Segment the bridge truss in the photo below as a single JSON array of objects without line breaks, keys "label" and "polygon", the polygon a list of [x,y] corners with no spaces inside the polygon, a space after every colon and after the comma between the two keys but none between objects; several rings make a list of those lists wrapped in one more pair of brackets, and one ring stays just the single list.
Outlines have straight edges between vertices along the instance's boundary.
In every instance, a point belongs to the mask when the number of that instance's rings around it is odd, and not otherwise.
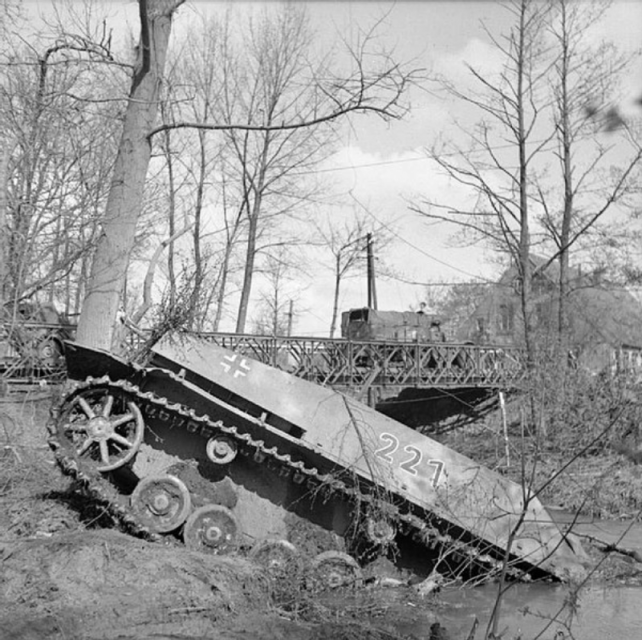
[{"label": "bridge truss", "polygon": [[524,375],[524,352],[517,348],[481,346],[464,344],[372,341],[366,342],[341,339],[289,338],[216,333],[201,333],[202,338],[310,381],[363,397],[370,389],[377,389],[380,398],[396,395],[404,388],[513,388],[519,385]]},{"label": "bridge truss", "polygon": [[[403,389],[464,388],[508,389],[518,386],[524,375],[524,363],[523,352],[517,348],[449,343],[394,342],[380,341],[354,341],[343,339],[288,337],[273,337],[228,333],[198,333],[202,338],[310,381],[339,390],[362,399],[374,395],[378,400],[398,395]],[[58,339],[57,326],[30,324],[29,330],[33,340],[23,341],[18,348],[5,342],[4,349],[0,349],[0,358],[4,377],[11,378],[29,371],[36,372],[39,380],[52,376],[59,378],[64,372],[64,359],[54,350],[63,343]],[[131,350],[135,351],[144,341],[145,335],[132,334],[128,338]]]}]

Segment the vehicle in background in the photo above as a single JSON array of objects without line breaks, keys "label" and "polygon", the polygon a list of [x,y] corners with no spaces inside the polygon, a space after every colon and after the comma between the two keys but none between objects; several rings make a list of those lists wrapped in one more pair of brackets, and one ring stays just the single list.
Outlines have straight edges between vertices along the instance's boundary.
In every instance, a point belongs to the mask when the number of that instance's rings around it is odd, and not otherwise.
[{"label": "vehicle in background", "polygon": [[445,321],[443,316],[423,312],[407,311],[381,311],[365,307],[342,312],[341,337],[351,340],[368,341],[376,340],[402,342],[442,342],[446,340],[441,326]]},{"label": "vehicle in background", "polygon": [[42,304],[22,302],[15,309],[4,309],[2,315],[2,324],[0,328],[0,367],[4,373],[30,375],[41,373],[50,373],[64,370],[64,341],[74,339],[75,327],[64,314],[58,312],[52,303]]}]

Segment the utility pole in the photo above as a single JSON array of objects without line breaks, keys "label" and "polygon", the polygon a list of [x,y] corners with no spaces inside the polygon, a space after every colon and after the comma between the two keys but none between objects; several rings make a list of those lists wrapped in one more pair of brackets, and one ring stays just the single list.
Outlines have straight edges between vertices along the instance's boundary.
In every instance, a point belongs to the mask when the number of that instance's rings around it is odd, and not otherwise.
[{"label": "utility pole", "polygon": [[372,234],[368,233],[366,237],[367,242],[366,246],[367,254],[367,274],[368,296],[368,308],[377,310],[377,302],[376,289],[374,265],[374,261],[372,245]]}]

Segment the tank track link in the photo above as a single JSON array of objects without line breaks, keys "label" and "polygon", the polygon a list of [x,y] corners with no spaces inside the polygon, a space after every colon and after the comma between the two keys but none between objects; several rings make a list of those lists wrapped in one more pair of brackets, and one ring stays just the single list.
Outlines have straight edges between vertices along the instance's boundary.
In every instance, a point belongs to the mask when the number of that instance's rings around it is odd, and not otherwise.
[{"label": "tank track link", "polygon": [[[503,562],[481,551],[474,546],[440,531],[416,515],[402,511],[399,507],[349,485],[331,474],[325,474],[298,461],[294,461],[289,454],[279,453],[277,447],[267,447],[263,440],[252,438],[249,434],[239,432],[237,428],[212,420],[206,415],[197,415],[193,410],[148,391],[141,391],[139,387],[125,380],[112,380],[108,375],[100,377],[89,377],[82,382],[68,382],[64,398],[87,389],[106,387],[115,388],[133,396],[145,409],[144,414],[160,415],[167,420],[171,419],[174,425],[181,425],[191,432],[200,430],[203,435],[224,434],[236,442],[240,455],[251,455],[256,463],[262,464],[299,484],[305,481],[311,489],[325,491],[347,500],[375,507],[398,528],[429,549],[441,547],[483,570],[485,577],[499,575],[503,569]],[[56,426],[65,400],[53,411],[48,428],[49,434],[48,443],[54,454],[56,462],[62,473],[78,482],[91,497],[108,512],[123,532],[149,541],[182,544],[175,536],[157,534],[137,521],[130,508],[128,496],[121,494],[109,480],[109,475],[101,473],[76,459],[59,440]],[[509,565],[505,573],[514,579],[529,580],[527,572]],[[181,378],[172,372],[168,372],[175,382],[182,384]]]}]

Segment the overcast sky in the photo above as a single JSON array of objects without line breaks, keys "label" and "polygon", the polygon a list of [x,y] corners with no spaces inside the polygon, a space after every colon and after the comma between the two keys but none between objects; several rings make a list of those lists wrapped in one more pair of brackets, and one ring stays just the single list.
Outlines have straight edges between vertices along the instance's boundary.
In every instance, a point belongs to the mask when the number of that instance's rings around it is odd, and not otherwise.
[{"label": "overcast sky", "polygon": [[[446,135],[453,129],[449,107],[426,92],[414,91],[412,98],[412,111],[406,119],[387,126],[375,118],[357,119],[354,131],[349,131],[331,166],[342,167],[334,175],[379,220],[397,219],[395,247],[388,257],[400,274],[400,279],[377,282],[379,309],[402,309],[416,306],[424,297],[425,286],[419,284],[409,285],[402,282],[446,282],[475,280],[475,276],[491,278],[498,272],[491,255],[480,249],[458,248],[447,230],[418,218],[407,210],[407,197],[423,192],[452,195],[452,187],[423,156],[423,149],[431,144],[440,133]],[[309,9],[320,25],[329,19],[344,31],[366,23],[384,12],[390,11],[385,20],[387,34],[401,59],[416,58],[420,66],[466,81],[466,62],[482,69],[497,62],[497,55],[481,24],[497,33],[510,25],[509,15],[498,2],[425,1],[391,3],[369,2],[309,2]],[[642,2],[619,1],[601,21],[595,37],[613,37],[627,52],[642,46]],[[366,305],[365,281],[347,282],[340,309]],[[630,108],[634,98],[642,95],[642,66],[638,63],[628,78],[626,99],[620,108],[640,116]],[[317,282],[311,297],[320,302],[312,307],[314,315],[326,320],[328,311],[320,312],[331,291],[331,282]],[[327,323],[316,324],[311,316],[301,332],[308,333],[311,326],[327,330]]]},{"label": "overcast sky", "polygon": [[[342,192],[352,194],[355,208],[365,210],[375,226],[379,223],[388,224],[396,242],[385,258],[398,274],[397,279],[377,281],[379,310],[416,308],[425,297],[425,283],[463,281],[494,278],[499,268],[492,263],[493,256],[480,249],[456,247],[448,230],[427,222],[408,211],[407,199],[428,192],[433,199],[457,197],[456,190],[425,157],[424,149],[432,144],[440,134],[447,137],[453,132],[453,107],[424,91],[414,90],[410,96],[412,109],[407,118],[386,125],[375,117],[353,118],[351,128],[346,128],[335,155],[321,169]],[[400,60],[414,59],[414,66],[442,73],[455,80],[467,82],[466,62],[484,70],[499,64],[499,58],[482,26],[497,34],[511,25],[509,15],[498,1],[450,1],[379,2],[362,0],[357,2],[306,2],[313,24],[328,42],[339,33],[347,36],[384,16],[381,32]],[[327,335],[330,322],[333,277],[318,270],[314,282],[300,292],[294,308],[297,313],[294,332],[298,335]],[[642,46],[642,1],[616,0],[608,13],[604,15],[593,36],[613,38],[626,52]],[[367,298],[366,281],[364,277],[345,282],[340,304],[342,310],[366,305]],[[137,38],[137,4],[132,0],[110,2],[118,32],[126,23]],[[631,111],[632,98],[642,96],[642,66],[638,61],[627,80],[627,93],[619,107],[626,113],[641,114]],[[174,34],[182,36],[192,8],[189,3],[180,9],[174,24]],[[201,1],[191,3],[204,12],[219,10],[224,3]],[[51,4],[42,0],[32,7],[46,7]],[[335,212],[337,216],[351,215],[347,210]]]}]

